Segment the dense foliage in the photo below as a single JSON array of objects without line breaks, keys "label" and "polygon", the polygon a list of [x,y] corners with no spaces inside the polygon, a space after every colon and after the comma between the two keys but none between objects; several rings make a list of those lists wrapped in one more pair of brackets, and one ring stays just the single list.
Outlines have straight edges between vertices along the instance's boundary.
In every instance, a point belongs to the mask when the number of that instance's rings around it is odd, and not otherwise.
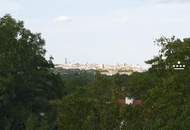
[{"label": "dense foliage", "polygon": [[[0,19],[0,130],[9,129],[13,130],[32,129],[36,129],[41,128],[44,121],[41,116],[42,114],[48,123],[48,112],[50,111],[49,104],[49,100],[57,99],[62,97],[62,82],[60,77],[52,72],[53,65],[51,61],[47,61],[44,57],[45,51],[43,47],[45,43],[39,34],[35,34],[28,30],[24,28],[22,21],[17,21],[10,16],[7,15]],[[33,124],[33,122],[37,122],[37,124]],[[32,128],[28,128],[29,125]]]},{"label": "dense foliage", "polygon": [[[51,59],[47,61],[44,57],[46,50],[43,48],[45,43],[40,34],[35,34],[25,28],[22,21],[17,21],[10,16],[6,15],[0,19],[0,130],[160,130],[188,130],[190,126],[190,75],[190,69],[189,65],[190,59],[190,39],[188,38],[181,40],[174,37],[168,39],[163,37],[156,41],[161,48],[158,56],[146,62],[152,66],[148,71],[141,73],[136,72],[131,75],[122,75],[106,76],[92,70],[87,71],[81,70],[66,70],[59,68],[55,68]],[[118,99],[123,99],[126,97],[143,100],[143,105],[123,105],[115,102]],[[179,61],[186,66],[184,70],[174,70],[173,65]]]}]

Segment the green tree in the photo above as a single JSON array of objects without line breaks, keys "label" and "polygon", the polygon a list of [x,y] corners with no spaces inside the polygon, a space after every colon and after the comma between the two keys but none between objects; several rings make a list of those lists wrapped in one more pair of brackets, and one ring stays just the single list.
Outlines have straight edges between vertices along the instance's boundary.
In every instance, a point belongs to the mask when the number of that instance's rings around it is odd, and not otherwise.
[{"label": "green tree", "polygon": [[[125,129],[150,129],[154,130],[155,129],[172,130],[172,129],[176,130],[181,129],[186,130],[190,127],[188,122],[190,118],[189,113],[190,113],[190,109],[188,109],[190,105],[190,98],[189,93],[190,89],[189,84],[190,78],[189,73],[190,41],[189,37],[182,40],[174,38],[176,37],[168,38],[162,37],[156,41],[160,48],[159,55],[146,62],[153,66],[146,72],[139,74],[135,73],[129,76],[127,89],[127,93],[132,97],[139,98],[143,100],[144,102],[143,106],[127,107],[126,112],[124,118],[127,124]],[[173,69],[173,65],[177,64],[178,61],[181,61],[181,63],[186,65],[185,70],[177,70]]]},{"label": "green tree", "polygon": [[[190,97],[188,93],[190,91],[189,84],[190,77],[189,76],[189,67],[190,59],[189,61],[190,53],[190,39],[188,38],[182,39],[184,40],[176,39],[175,37],[169,38],[164,38],[164,37],[158,40],[157,41],[158,45],[160,45],[161,49],[160,48],[160,53],[157,57],[153,59],[148,61],[147,63],[152,64],[152,69],[151,67],[150,71],[155,73],[158,77],[160,79],[158,83],[152,88],[149,91],[147,95],[150,99],[147,99],[147,110],[148,110],[153,113],[152,114],[152,119],[154,118],[151,123],[155,125],[157,128],[170,129],[188,129],[189,125],[188,123],[189,121],[189,113],[190,111],[186,109],[189,107]],[[186,65],[185,69],[183,70],[175,70],[173,69],[173,65],[177,64],[178,61],[182,62],[181,63]],[[156,113],[158,114],[153,114],[154,113]]]},{"label": "green tree", "polygon": [[0,121],[0,129],[2,130],[6,129],[17,130],[21,130],[26,128],[25,123],[32,112],[39,117],[41,112],[48,113],[49,108],[48,101],[62,97],[62,82],[59,76],[54,74],[52,70],[54,66],[51,60],[47,61],[44,56],[46,51],[44,48],[45,42],[41,37],[40,33],[33,33],[29,30],[25,28],[22,21],[18,21],[13,18],[9,15],[5,15],[4,17],[0,18]]}]

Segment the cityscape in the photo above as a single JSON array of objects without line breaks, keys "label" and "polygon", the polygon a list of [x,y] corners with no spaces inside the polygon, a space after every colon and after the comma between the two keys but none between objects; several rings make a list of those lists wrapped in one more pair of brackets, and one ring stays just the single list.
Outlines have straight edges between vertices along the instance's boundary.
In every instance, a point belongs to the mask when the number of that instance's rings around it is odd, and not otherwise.
[{"label": "cityscape", "polygon": [[133,73],[134,72],[143,72],[147,70],[148,69],[139,65],[129,65],[125,63],[123,64],[117,64],[113,65],[105,64],[91,64],[87,63],[85,64],[77,63],[73,63],[67,62],[67,59],[65,59],[65,63],[63,64],[56,64],[55,67],[58,68],[67,69],[71,69],[88,70],[96,70],[100,72],[100,73],[105,75],[109,75],[111,76],[116,74],[125,75],[129,75]]},{"label": "cityscape", "polygon": [[0,130],[189,130],[190,126],[190,32],[189,26],[190,0],[90,0],[0,0],[0,113]]}]

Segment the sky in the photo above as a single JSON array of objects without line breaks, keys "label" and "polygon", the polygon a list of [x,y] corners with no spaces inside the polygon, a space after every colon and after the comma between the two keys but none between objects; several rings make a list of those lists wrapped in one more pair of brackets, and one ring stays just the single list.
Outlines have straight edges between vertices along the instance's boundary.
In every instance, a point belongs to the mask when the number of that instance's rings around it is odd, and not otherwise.
[{"label": "sky", "polygon": [[145,65],[144,61],[152,58],[158,54],[158,48],[153,41],[162,36],[171,37],[174,35],[180,38],[189,37],[190,33],[189,25],[190,21],[190,0],[29,0],[0,0],[0,17],[8,13],[11,14],[14,18],[25,21],[25,27],[29,29],[33,32],[38,32],[42,33],[42,37],[46,40],[47,57],[52,56],[54,57],[54,63],[59,64],[64,63],[66,57],[70,63],[88,63],[111,64],[124,64],[122,63],[137,65],[135,64]]}]

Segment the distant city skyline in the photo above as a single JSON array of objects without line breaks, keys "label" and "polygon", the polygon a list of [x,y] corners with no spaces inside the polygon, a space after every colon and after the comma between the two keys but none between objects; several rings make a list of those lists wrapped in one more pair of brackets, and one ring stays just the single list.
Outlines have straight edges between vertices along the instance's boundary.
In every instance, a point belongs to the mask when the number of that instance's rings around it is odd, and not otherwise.
[{"label": "distant city skyline", "polygon": [[120,64],[114,65],[98,64],[83,64],[77,63],[73,64],[65,62],[65,64],[57,64],[56,63],[55,68],[60,69],[60,68],[64,69],[75,70],[75,69],[80,70],[96,70],[100,72],[102,73],[100,74],[111,75],[109,76],[117,74],[128,75],[132,74],[134,72],[143,72],[147,70],[149,68],[147,68],[140,66],[134,65]]},{"label": "distant city skyline", "polygon": [[54,57],[54,63],[59,64],[63,64],[66,58],[70,59],[73,62],[86,63],[111,64],[124,63],[145,65],[144,61],[153,58],[153,56],[158,54],[158,47],[152,42],[157,38],[163,36],[170,37],[174,35],[179,38],[190,37],[190,32],[189,28],[190,19],[189,15],[190,11],[190,0],[114,0],[56,0],[52,1],[42,0],[34,0],[30,1],[22,0],[0,0],[0,17],[8,13],[17,19],[25,21],[26,28],[28,28],[33,32],[38,32],[42,33],[42,37],[46,40],[47,57],[52,56]]},{"label": "distant city skyline", "polygon": [[64,58],[64,62],[62,63],[56,63],[59,64],[93,64],[106,65],[133,65],[131,66],[135,65],[133,66],[139,66],[137,65],[144,67],[150,66],[148,65],[134,64],[128,64],[128,63],[124,61],[120,63],[119,62],[113,63],[99,63],[95,62],[93,63],[86,61],[88,62],[83,62],[67,59],[69,58]]}]

